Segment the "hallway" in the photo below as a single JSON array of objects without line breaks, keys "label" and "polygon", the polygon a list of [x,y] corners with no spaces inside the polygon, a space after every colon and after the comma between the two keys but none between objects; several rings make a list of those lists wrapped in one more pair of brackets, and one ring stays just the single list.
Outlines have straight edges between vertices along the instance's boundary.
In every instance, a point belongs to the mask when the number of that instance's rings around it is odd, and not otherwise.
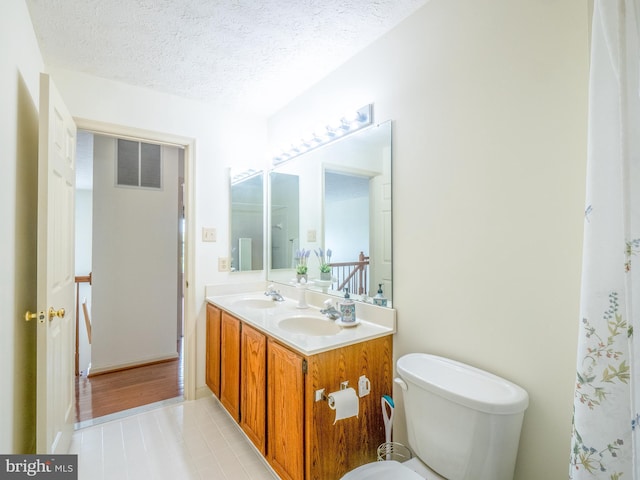
[{"label": "hallway", "polygon": [[81,424],[90,420],[95,420],[91,424],[96,423],[95,419],[134,408],[183,396],[184,388],[182,341],[178,341],[178,358],[174,360],[98,375],[92,377],[76,376],[76,411],[75,422]]}]

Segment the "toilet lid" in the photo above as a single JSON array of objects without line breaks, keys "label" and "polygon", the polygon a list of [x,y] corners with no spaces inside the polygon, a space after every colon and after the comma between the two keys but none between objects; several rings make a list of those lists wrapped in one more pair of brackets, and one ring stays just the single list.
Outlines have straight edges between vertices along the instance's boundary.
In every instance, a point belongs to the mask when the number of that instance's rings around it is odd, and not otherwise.
[{"label": "toilet lid", "polygon": [[425,480],[420,475],[396,461],[380,461],[363,465],[355,469],[343,476],[341,480],[386,480],[390,479],[397,480]]}]

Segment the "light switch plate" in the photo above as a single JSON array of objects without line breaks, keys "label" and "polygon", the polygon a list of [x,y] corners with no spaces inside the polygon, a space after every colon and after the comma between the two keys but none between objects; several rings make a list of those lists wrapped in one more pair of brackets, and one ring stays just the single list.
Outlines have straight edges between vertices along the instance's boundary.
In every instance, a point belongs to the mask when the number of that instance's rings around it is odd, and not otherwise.
[{"label": "light switch plate", "polygon": [[206,227],[202,227],[202,241],[205,242],[216,242],[217,240],[217,232],[215,228]]},{"label": "light switch plate", "polygon": [[307,233],[307,242],[316,242],[317,240],[317,234],[316,230],[308,230]]}]

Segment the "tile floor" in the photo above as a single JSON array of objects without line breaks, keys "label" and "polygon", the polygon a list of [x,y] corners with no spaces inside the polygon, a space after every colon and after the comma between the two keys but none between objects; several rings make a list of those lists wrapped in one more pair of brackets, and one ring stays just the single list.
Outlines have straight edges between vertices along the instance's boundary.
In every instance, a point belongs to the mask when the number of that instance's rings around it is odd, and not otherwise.
[{"label": "tile floor", "polygon": [[118,415],[100,419],[87,426],[89,422],[84,422],[73,435],[70,453],[78,454],[79,480],[178,480],[277,480],[278,478],[253,447],[237,425],[213,396],[192,401],[162,403],[130,416]]}]

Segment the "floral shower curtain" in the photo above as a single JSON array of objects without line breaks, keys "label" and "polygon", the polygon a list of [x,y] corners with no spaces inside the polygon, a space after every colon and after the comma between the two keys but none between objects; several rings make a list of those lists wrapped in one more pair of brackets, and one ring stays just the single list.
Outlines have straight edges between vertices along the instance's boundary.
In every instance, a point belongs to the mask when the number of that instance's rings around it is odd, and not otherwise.
[{"label": "floral shower curtain", "polygon": [[589,479],[625,480],[640,479],[640,347],[638,343],[640,316],[640,96],[639,85],[640,67],[639,26],[640,0],[596,0],[594,7],[589,94],[588,158],[581,303],[570,473],[569,478],[578,480]]}]

